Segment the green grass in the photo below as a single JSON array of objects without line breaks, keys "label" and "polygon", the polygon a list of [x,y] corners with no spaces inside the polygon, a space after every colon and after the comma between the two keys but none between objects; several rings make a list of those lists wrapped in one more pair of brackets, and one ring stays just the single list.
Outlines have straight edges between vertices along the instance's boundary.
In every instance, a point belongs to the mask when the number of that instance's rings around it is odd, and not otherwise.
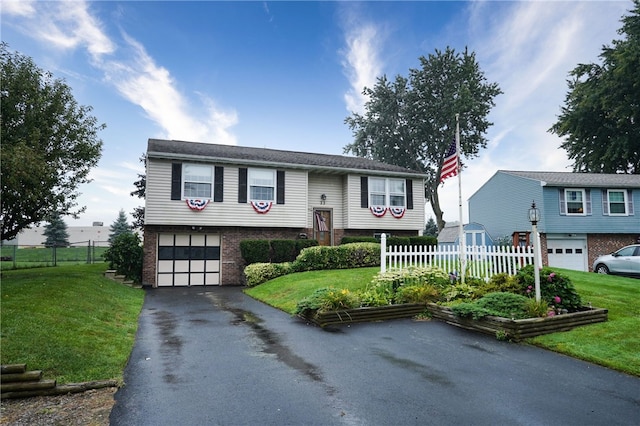
[{"label": "green grass", "polygon": [[43,370],[45,378],[56,379],[60,384],[109,379],[122,380],[122,374],[134,343],[138,317],[143,303],[144,290],[127,287],[102,276],[108,265],[104,264],[63,266],[45,268],[2,271],[0,330],[1,355],[0,360],[2,364],[26,363],[29,369]]},{"label": "green grass", "polygon": [[[640,286],[640,280],[637,279],[558,269],[572,280],[585,305],[591,304],[595,307],[609,309],[607,322],[578,327],[570,331],[540,336],[527,341],[532,344],[640,377]],[[297,302],[319,288],[326,287],[346,288],[350,290],[364,289],[378,271],[379,267],[341,270],[313,271],[288,275],[275,279],[244,291],[249,295],[270,305],[292,314]]]},{"label": "green grass", "polygon": [[571,331],[546,335],[530,339],[530,343],[545,348],[631,374],[640,376],[640,306],[640,279],[629,278],[558,269],[570,278],[582,298],[583,304],[608,309],[608,322],[575,328]]},{"label": "green grass", "polygon": [[311,294],[317,289],[327,287],[346,288],[350,290],[365,289],[380,269],[379,267],[365,267],[367,268],[314,271],[290,274],[275,279],[246,290],[245,293],[272,306],[291,314],[293,314],[298,301]]}]

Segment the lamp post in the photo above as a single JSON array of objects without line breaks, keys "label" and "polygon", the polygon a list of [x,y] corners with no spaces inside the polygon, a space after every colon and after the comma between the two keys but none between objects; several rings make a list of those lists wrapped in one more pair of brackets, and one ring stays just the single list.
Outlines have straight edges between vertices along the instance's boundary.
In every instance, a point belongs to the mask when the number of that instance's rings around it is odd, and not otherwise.
[{"label": "lamp post", "polygon": [[540,219],[540,212],[538,208],[537,209],[534,200],[528,212],[529,214],[529,220],[532,225],[532,232],[534,244],[533,243],[534,257],[534,271],[535,293],[536,301],[541,301],[540,284],[540,275],[538,266],[539,264],[538,251],[539,253],[539,245],[537,227],[537,223]]}]

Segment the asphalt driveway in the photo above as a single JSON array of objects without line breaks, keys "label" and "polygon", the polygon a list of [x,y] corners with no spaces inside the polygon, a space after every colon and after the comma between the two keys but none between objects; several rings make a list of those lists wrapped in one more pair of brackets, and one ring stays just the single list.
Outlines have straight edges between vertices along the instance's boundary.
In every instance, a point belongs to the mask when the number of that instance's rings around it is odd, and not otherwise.
[{"label": "asphalt driveway", "polygon": [[238,287],[192,288],[148,289],[140,320],[137,339],[125,372],[125,386],[118,391],[110,419],[112,425],[549,425],[636,425],[640,423],[640,379],[537,348],[506,342],[434,321],[397,320],[379,323],[356,324],[325,331],[263,304],[243,294]]}]

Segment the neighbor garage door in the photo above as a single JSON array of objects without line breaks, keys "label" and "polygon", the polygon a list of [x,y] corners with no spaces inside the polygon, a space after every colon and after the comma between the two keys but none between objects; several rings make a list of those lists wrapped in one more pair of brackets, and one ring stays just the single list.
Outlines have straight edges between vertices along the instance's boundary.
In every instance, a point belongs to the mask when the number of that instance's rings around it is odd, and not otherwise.
[{"label": "neighbor garage door", "polygon": [[160,234],[158,239],[157,262],[157,286],[163,286],[220,285],[220,234]]},{"label": "neighbor garage door", "polygon": [[586,240],[577,239],[567,240],[556,240],[551,239],[547,240],[548,259],[549,266],[581,271],[587,271],[587,259]]}]

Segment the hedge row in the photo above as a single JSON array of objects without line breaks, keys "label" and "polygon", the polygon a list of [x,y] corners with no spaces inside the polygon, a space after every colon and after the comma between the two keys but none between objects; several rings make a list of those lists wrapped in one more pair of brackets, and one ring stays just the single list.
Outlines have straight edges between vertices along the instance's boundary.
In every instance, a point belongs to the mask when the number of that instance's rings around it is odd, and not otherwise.
[{"label": "hedge row", "polygon": [[352,243],[338,246],[316,246],[303,249],[293,262],[273,263],[253,263],[244,268],[247,286],[254,286],[283,275],[296,272],[315,270],[356,268],[380,265],[380,245],[376,243]]},{"label": "hedge row", "polygon": [[255,263],[281,263],[294,261],[303,248],[319,245],[316,240],[304,239],[289,240],[285,239],[268,240],[260,239],[255,240],[244,240],[240,242],[241,255],[247,265]]},{"label": "hedge row", "polygon": [[[413,236],[411,237],[390,237],[386,238],[388,246],[437,246],[437,237],[431,236]],[[379,239],[374,237],[356,236],[344,236],[342,239],[340,244],[346,244],[360,242],[367,242],[380,243]]]}]

